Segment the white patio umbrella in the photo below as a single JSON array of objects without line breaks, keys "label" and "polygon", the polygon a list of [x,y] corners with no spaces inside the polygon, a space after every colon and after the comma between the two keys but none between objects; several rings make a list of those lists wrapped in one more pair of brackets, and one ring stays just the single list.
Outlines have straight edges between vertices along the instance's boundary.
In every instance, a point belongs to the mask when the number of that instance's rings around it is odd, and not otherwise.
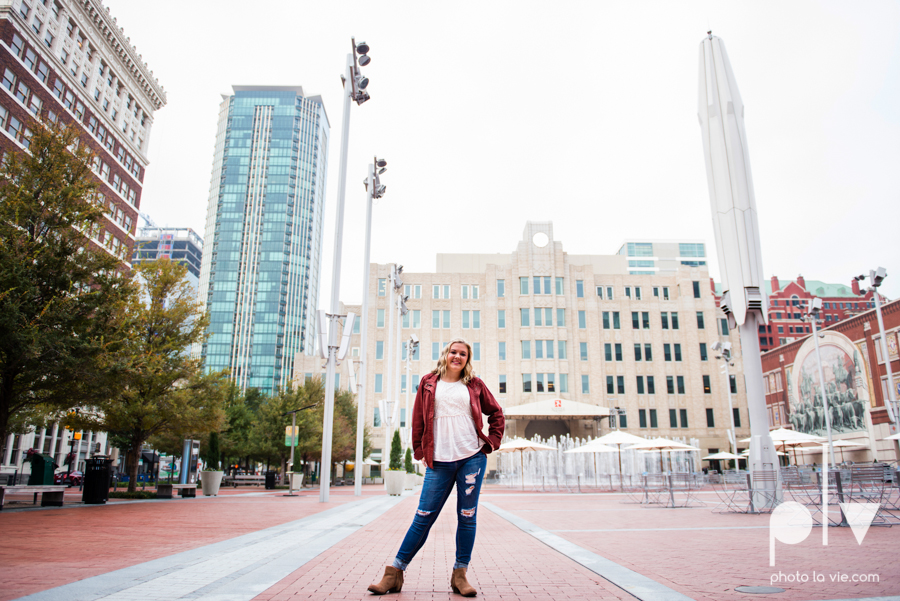
[{"label": "white patio umbrella", "polygon": [[642,441],[642,443],[627,447],[627,449],[646,450],[660,450],[660,463],[661,473],[663,470],[663,464],[662,453],[664,450],[693,451],[699,451],[702,449],[685,444],[658,437],[656,438]]},{"label": "white patio umbrella", "polygon": [[502,444],[497,450],[498,453],[516,452],[520,452],[520,458],[522,470],[522,490],[524,490],[524,460],[523,453],[526,451],[537,451],[548,450],[555,451],[556,448],[520,438],[519,437]]},{"label": "white patio umbrella", "polygon": [[[597,439],[590,442],[579,447],[564,451],[565,454],[576,453],[589,453],[593,454],[598,453],[602,453],[617,452],[617,449],[597,442]],[[594,455],[595,481],[595,486],[598,486],[598,472],[597,468],[596,455]]]},{"label": "white patio umbrella", "polygon": [[736,460],[743,457],[729,452],[719,452],[714,454],[709,455],[702,458],[704,460]]},{"label": "white patio umbrella", "polygon": [[592,440],[590,444],[615,445],[618,450],[618,459],[620,482],[620,489],[624,491],[621,455],[621,447],[625,444],[638,444],[644,442],[646,439],[628,433],[620,430],[616,430]]},{"label": "white patio umbrella", "polygon": [[[856,443],[845,440],[833,440],[833,446],[839,449],[841,453],[841,458],[842,464],[844,461],[843,452],[843,448],[849,447],[853,447],[868,446],[861,443]],[[829,446],[827,442],[821,444],[826,447]]]},{"label": "white patio umbrella", "polygon": [[896,433],[898,434],[891,435],[879,440],[900,440],[900,433]]},{"label": "white patio umbrella", "polygon": [[[820,444],[825,438],[784,428],[780,428],[769,432],[773,442],[782,446],[782,451],[786,451],[787,446],[793,448],[805,444]],[[796,453],[796,449],[794,449],[794,463],[797,464]],[[748,438],[739,442],[748,442],[752,439]]]}]

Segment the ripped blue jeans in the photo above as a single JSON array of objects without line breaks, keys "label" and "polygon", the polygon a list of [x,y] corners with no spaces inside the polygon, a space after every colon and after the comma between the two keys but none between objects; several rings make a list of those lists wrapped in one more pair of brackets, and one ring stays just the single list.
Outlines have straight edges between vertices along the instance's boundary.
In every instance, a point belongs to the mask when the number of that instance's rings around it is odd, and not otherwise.
[{"label": "ripped blue jeans", "polygon": [[425,542],[431,528],[449,496],[455,483],[457,491],[457,510],[456,561],[453,568],[466,568],[470,562],[476,533],[477,505],[485,470],[487,457],[480,451],[471,457],[451,462],[434,461],[434,468],[427,468],[416,514],[393,563],[393,567],[404,570]]}]

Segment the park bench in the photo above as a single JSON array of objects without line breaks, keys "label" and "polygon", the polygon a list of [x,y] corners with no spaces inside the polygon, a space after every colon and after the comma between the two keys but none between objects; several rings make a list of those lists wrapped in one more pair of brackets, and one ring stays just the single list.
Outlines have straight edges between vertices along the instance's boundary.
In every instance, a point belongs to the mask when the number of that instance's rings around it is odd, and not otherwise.
[{"label": "park bench", "polygon": [[60,485],[18,485],[14,486],[4,485],[0,485],[0,511],[2,509],[6,493],[33,493],[33,503],[36,505],[38,494],[41,494],[41,507],[54,506],[63,506],[64,498],[64,493],[68,486]]},{"label": "park bench", "polygon": [[228,477],[226,477],[224,483],[227,485],[231,485],[236,488],[239,484],[256,485],[260,486],[265,485],[265,475],[252,475],[245,474]]},{"label": "park bench", "polygon": [[177,490],[182,498],[190,497],[192,498],[196,497],[197,483],[190,484],[158,483],[157,486],[157,498],[164,499],[172,499],[175,491]]}]

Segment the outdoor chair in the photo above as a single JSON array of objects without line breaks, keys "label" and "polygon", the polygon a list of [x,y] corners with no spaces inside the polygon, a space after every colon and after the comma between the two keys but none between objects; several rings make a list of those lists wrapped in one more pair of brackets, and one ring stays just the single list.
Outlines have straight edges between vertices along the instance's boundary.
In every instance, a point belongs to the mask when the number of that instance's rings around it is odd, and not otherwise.
[{"label": "outdoor chair", "polygon": [[667,474],[658,473],[646,474],[644,481],[645,495],[644,503],[649,504],[667,504],[669,495]]},{"label": "outdoor chair", "polygon": [[633,475],[623,478],[624,491],[629,500],[622,502],[629,502],[642,504],[646,502],[646,490],[645,481],[647,474],[641,475]]},{"label": "outdoor chair", "polygon": [[702,473],[699,480],[695,474],[689,473],[672,473],[667,476],[667,483],[668,493],[666,504],[669,507],[689,507],[704,504],[697,499],[696,492],[702,485]]},{"label": "outdoor chair", "polygon": [[717,513],[745,513],[749,512],[750,506],[750,479],[749,474],[741,474],[742,478],[738,479],[730,472],[726,472],[723,476],[724,481],[721,485],[713,486],[713,489],[719,499],[719,503],[711,509]]}]

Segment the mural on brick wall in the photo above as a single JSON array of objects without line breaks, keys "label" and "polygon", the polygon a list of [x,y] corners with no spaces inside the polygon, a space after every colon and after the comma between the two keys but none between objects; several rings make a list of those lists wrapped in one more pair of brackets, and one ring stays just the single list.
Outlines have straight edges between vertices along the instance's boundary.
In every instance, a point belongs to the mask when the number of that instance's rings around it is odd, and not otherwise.
[{"label": "mural on brick wall", "polygon": [[[867,429],[866,411],[870,404],[870,393],[868,383],[867,369],[861,352],[847,337],[835,332],[826,332],[820,343],[821,358],[833,434],[862,431]],[[798,351],[793,366],[788,372],[788,388],[791,413],[790,420],[795,430],[805,433],[826,436],[826,412],[822,402],[820,380],[814,342],[809,337]]]}]

